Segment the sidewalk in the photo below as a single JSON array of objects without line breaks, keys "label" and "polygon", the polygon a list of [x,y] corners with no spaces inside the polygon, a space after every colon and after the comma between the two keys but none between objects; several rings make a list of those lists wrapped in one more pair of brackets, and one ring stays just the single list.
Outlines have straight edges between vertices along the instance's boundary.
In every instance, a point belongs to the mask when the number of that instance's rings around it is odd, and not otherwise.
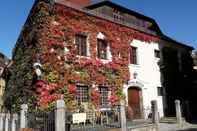
[{"label": "sidewalk", "polygon": [[190,123],[185,123],[183,127],[181,128],[176,124],[162,123],[160,123],[159,128],[160,130],[158,131],[197,131],[197,125],[189,124]]}]

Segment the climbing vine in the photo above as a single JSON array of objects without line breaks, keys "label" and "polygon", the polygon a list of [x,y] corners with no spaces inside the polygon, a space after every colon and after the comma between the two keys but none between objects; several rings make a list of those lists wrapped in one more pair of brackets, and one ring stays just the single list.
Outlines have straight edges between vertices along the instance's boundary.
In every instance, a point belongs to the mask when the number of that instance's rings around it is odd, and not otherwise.
[{"label": "climbing vine", "polygon": [[[133,39],[137,39],[143,41],[150,42],[159,40],[157,38],[124,26],[120,25],[114,23],[85,13],[59,4],[54,4],[52,9],[49,4],[40,1],[33,12],[36,16],[32,19],[32,23],[36,23],[38,40],[37,38],[37,50],[33,52],[32,58],[33,62],[36,62],[38,58],[42,65],[42,77],[33,84],[36,90],[37,105],[42,109],[47,109],[53,106],[56,100],[63,96],[66,103],[70,110],[74,110],[77,105],[75,98],[77,94],[76,84],[82,84],[90,87],[90,92],[91,101],[95,107],[98,107],[100,102],[100,95],[97,88],[98,87],[92,88],[91,87],[100,85],[108,87],[110,89],[111,93],[109,100],[112,106],[118,103],[124,96],[122,92],[123,86],[129,79],[129,71],[128,67],[129,61],[129,54],[130,44]],[[104,62],[97,58],[97,36],[100,31],[106,36],[106,41],[110,48],[112,56],[112,61]],[[90,57],[83,57],[77,56],[77,50],[74,43],[75,35],[80,33],[84,33],[88,35],[88,41],[90,44]],[[19,70],[23,72],[23,69]],[[33,72],[31,75],[35,75]]]}]

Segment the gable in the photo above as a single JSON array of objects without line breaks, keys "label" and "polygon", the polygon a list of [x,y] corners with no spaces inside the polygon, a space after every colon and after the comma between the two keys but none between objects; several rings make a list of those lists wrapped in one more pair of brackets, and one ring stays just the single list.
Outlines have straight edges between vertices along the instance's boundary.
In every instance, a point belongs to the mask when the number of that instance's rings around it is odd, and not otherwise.
[{"label": "gable", "polygon": [[87,6],[85,9],[89,11],[98,15],[100,15],[119,23],[124,24],[131,27],[136,29],[139,30],[149,33],[154,34],[161,34],[159,27],[155,21],[155,20],[152,19],[143,15],[126,8],[116,4],[109,1],[103,1],[101,2]]}]

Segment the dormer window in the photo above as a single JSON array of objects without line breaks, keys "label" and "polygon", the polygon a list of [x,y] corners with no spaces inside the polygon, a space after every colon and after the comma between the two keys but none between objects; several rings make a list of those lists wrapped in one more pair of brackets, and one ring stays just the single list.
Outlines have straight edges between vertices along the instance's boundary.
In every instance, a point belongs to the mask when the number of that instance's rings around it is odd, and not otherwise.
[{"label": "dormer window", "polygon": [[78,34],[77,33],[75,40],[76,45],[77,49],[77,55],[83,56],[87,56],[87,36],[86,35]]},{"label": "dormer window", "polygon": [[107,42],[106,41],[101,39],[97,39],[97,57],[101,59],[107,59]]}]

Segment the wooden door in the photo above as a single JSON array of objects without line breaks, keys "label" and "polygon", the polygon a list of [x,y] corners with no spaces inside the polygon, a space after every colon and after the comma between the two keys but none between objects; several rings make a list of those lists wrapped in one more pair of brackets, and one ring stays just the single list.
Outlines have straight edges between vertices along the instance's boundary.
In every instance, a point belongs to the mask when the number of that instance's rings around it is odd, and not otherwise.
[{"label": "wooden door", "polygon": [[141,114],[140,101],[140,90],[136,88],[129,88],[128,91],[128,103],[130,107],[131,107],[133,111],[134,119],[140,119],[141,118]]}]

